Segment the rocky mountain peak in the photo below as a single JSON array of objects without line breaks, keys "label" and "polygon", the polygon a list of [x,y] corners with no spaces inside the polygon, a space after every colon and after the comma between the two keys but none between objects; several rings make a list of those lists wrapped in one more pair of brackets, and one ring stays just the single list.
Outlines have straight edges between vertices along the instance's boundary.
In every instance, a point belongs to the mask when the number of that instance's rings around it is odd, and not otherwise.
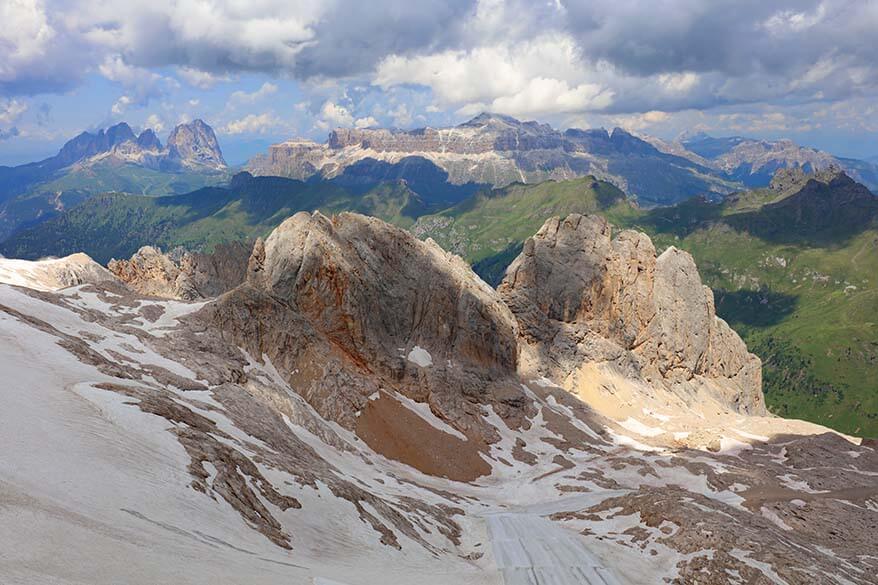
[{"label": "rocky mountain peak", "polygon": [[458,126],[464,128],[470,127],[481,128],[487,126],[519,127],[529,123],[523,122],[511,116],[489,112],[483,112]]},{"label": "rocky mountain peak", "polygon": [[153,129],[145,129],[137,138],[137,144],[141,149],[148,150],[158,151],[162,150],[162,145],[160,140]]},{"label": "rocky mountain peak", "polygon": [[189,300],[195,300],[215,297],[241,284],[245,279],[247,263],[250,253],[250,246],[243,242],[221,243],[210,253],[190,252],[180,247],[164,254],[160,248],[149,246],[142,247],[128,260],[111,260],[108,264],[109,272],[138,294],[154,297]]},{"label": "rocky mountain peak", "polygon": [[108,128],[106,132],[106,139],[107,149],[108,149],[128,141],[132,141],[136,138],[134,133],[130,126],[125,122],[121,122]]},{"label": "rocky mountain peak", "polygon": [[199,118],[192,122],[178,125],[172,131],[168,138],[167,146],[169,158],[187,167],[199,167],[213,169],[223,169],[227,166],[222,154],[217,138],[212,128]]},{"label": "rocky mountain peak", "polygon": [[134,141],[136,137],[129,125],[125,121],[105,129],[100,129],[95,133],[83,132],[66,143],[55,157],[60,166],[66,166],[95,155],[107,152],[118,146],[130,141]]},{"label": "rocky mountain peak", "polygon": [[743,341],[715,313],[712,291],[701,283],[692,255],[672,247],[659,256],[647,235],[626,229],[613,238],[609,224],[602,217],[573,214],[564,219],[550,218],[534,236],[526,241],[521,255],[511,264],[498,290],[518,320],[524,341],[524,363],[553,379],[576,379],[580,368],[587,363],[611,363],[629,376],[668,387],[671,391],[684,394],[698,388],[726,406],[745,412],[763,413],[765,408],[761,390],[761,364],[757,357],[748,353]]}]

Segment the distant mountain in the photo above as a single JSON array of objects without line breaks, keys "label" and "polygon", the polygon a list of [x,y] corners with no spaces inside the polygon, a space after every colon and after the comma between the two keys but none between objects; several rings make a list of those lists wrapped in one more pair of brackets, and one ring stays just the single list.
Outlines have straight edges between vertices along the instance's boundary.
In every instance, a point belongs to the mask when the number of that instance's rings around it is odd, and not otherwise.
[{"label": "distant mountain", "polygon": [[0,167],[0,242],[22,227],[43,221],[99,192],[115,190],[156,195],[187,192],[204,185],[227,180],[227,167],[213,129],[200,119],[191,123],[178,125],[171,133],[165,147],[152,129],[144,130],[138,137],[125,122],[94,132],[84,132],[67,142],[56,155],[45,160],[15,167]]},{"label": "distant mountain", "polygon": [[253,158],[246,167],[255,175],[278,175],[304,180],[316,178],[346,181],[353,174],[361,184],[374,184],[390,177],[400,178],[399,167],[417,168],[417,173],[409,172],[405,179],[416,182],[422,173],[440,176],[450,185],[486,185],[501,187],[517,182],[526,183],[577,178],[590,175],[613,183],[646,206],[672,204],[696,195],[720,196],[740,187],[711,169],[688,158],[661,151],[647,141],[618,128],[610,132],[603,129],[559,131],[538,122],[523,122],[507,116],[486,113],[458,126],[450,128],[425,128],[408,131],[392,129],[338,129],[331,132],[326,144],[297,139],[272,146],[267,154]]},{"label": "distant mountain", "polygon": [[820,150],[800,146],[789,140],[766,141],[737,136],[716,138],[704,133],[698,133],[681,139],[677,144],[683,148],[677,152],[686,157],[685,150],[695,155],[687,157],[724,174],[730,179],[752,187],[762,187],[767,185],[776,171],[783,168],[798,167],[807,172],[821,171],[833,166],[841,168],[853,178],[874,190],[878,187],[878,165],[872,162],[838,157]]},{"label": "distant mountain", "polygon": [[380,217],[403,227],[410,227],[420,215],[437,211],[437,206],[426,203],[403,182],[385,183],[365,192],[355,192],[330,182],[307,182],[279,177],[254,177],[245,172],[235,176],[227,186],[203,188],[186,194],[160,197],[153,197],[119,193],[103,193],[57,216],[28,229],[21,230],[0,245],[0,254],[9,257],[35,259],[47,256],[64,256],[79,249],[103,264],[113,258],[128,258],[143,245],[156,245],[168,249],[181,245],[191,250],[210,250],[218,243],[253,239],[265,235],[290,215],[300,211],[322,210],[328,213],[349,210]]}]

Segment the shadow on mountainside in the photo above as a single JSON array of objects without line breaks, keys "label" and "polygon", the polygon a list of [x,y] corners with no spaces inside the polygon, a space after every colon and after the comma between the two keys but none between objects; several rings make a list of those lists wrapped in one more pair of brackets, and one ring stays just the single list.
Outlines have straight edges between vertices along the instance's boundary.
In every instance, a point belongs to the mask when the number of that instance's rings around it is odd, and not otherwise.
[{"label": "shadow on mountainside", "polygon": [[764,288],[757,290],[740,289],[735,291],[730,291],[722,289],[714,289],[715,302],[717,314],[735,328],[739,325],[758,327],[765,327],[777,325],[794,312],[800,303],[799,295],[786,294]]}]

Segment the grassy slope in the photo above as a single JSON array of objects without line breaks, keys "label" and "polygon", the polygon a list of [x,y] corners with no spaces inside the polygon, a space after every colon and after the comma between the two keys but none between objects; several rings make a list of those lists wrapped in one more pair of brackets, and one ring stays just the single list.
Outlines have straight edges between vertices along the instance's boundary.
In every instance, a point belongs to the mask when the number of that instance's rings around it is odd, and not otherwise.
[{"label": "grassy slope", "polygon": [[420,217],[412,229],[419,237],[431,237],[444,248],[460,255],[472,262],[486,261],[515,247],[538,230],[548,217],[573,213],[600,213],[613,218],[634,214],[635,210],[625,203],[625,193],[608,183],[589,177],[560,182],[550,181],[534,185],[517,184],[498,190],[480,192],[472,198],[439,213]]},{"label": "grassy slope", "polygon": [[0,246],[0,253],[11,257],[36,258],[48,255],[62,256],[81,250],[104,264],[111,258],[130,257],[139,247],[149,244],[168,248],[181,245],[191,249],[211,249],[215,244],[226,241],[251,239],[268,234],[275,226],[294,213],[319,209],[329,213],[345,210],[354,210],[373,215],[406,226],[414,222],[413,213],[428,210],[418,197],[401,184],[385,185],[363,195],[353,195],[343,188],[327,183],[309,183],[274,177],[259,177],[251,180],[237,182],[231,187],[208,187],[183,195],[156,197],[118,193],[107,193],[92,198],[61,215],[15,235]]},{"label": "grassy slope", "polygon": [[225,183],[229,180],[229,174],[225,172],[202,173],[186,171],[180,172],[168,172],[149,169],[133,165],[121,165],[104,163],[85,169],[74,170],[28,187],[26,191],[3,202],[0,206],[0,242],[19,230],[30,227],[57,215],[66,209],[70,209],[93,195],[108,192],[120,192],[155,196],[187,193],[203,187]]}]

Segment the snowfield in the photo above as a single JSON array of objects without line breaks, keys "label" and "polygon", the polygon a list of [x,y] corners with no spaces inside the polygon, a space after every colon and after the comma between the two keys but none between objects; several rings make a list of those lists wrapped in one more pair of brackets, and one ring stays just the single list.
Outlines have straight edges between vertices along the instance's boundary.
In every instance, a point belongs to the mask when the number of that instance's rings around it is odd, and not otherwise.
[{"label": "snowfield", "polygon": [[[878,566],[873,537],[878,513],[878,457],[873,448],[803,423],[673,407],[662,397],[639,395],[614,418],[600,415],[545,377],[523,385],[532,408],[526,424],[513,430],[490,404],[479,414],[498,438],[478,453],[489,471],[468,482],[427,474],[375,451],[351,429],[323,417],[267,357],[257,358],[198,329],[199,311],[209,304],[143,298],[87,284],[65,288],[43,275],[43,266],[3,260],[0,271],[0,326],[0,584],[131,585],[232,583],[302,585],[454,584],[459,585],[649,585],[666,582],[695,583],[699,574],[727,575],[727,583],[875,583]],[[438,417],[428,404],[383,388],[365,399],[371,409],[391,400],[423,428],[419,441],[451,441],[471,449],[480,439]],[[436,368],[429,352],[415,345],[404,357],[420,368]],[[842,543],[824,538],[829,526],[851,523]],[[819,464],[807,464],[829,452],[841,454]]]}]

